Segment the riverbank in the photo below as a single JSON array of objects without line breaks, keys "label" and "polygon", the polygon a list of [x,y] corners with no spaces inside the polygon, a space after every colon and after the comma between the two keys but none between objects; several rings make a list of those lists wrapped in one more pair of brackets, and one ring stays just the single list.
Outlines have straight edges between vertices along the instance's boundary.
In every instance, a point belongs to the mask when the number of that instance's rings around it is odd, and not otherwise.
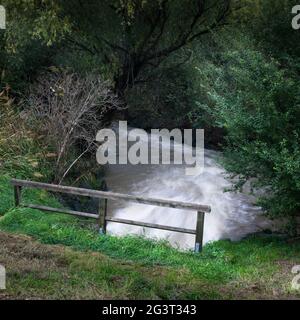
[{"label": "riverbank", "polygon": [[[0,292],[0,299],[96,299],[110,298],[115,299],[288,299],[300,298],[300,293],[292,290],[291,283],[295,275],[290,271],[294,265],[300,265],[300,243],[289,243],[282,238],[253,236],[238,242],[225,240],[207,244],[201,254],[190,252],[181,252],[171,247],[165,242],[157,242],[135,237],[124,237],[100,236],[93,222],[88,219],[81,219],[61,214],[47,213],[28,208],[14,208],[14,200],[13,189],[10,183],[10,178],[19,178],[48,181],[49,163],[45,160],[49,152],[46,148],[42,149],[37,143],[38,139],[33,133],[16,128],[0,126],[0,151],[1,156],[0,169],[0,263],[7,268],[7,290]],[[27,202],[56,207],[61,205],[54,196],[44,191],[24,189],[23,200]]]},{"label": "riverbank", "polygon": [[[253,236],[239,242],[221,241],[207,244],[201,254],[190,252],[182,252],[170,247],[167,243],[151,241],[142,238],[130,237],[120,238],[108,236],[100,236],[94,228],[92,222],[87,219],[80,219],[60,214],[51,214],[28,208],[13,208],[13,195],[8,176],[1,176],[0,181],[1,196],[0,203],[1,216],[0,221],[1,262],[7,269],[7,291],[0,293],[3,299],[25,298],[64,299],[101,299],[105,298],[120,299],[289,299],[300,298],[300,292],[292,291],[291,282],[295,275],[291,272],[292,266],[300,264],[300,243],[289,243],[281,238],[271,237]],[[24,200],[51,205],[58,205],[56,199],[44,192],[35,190],[27,190],[24,194]]]},{"label": "riverbank", "polygon": [[[152,264],[121,259],[113,259],[99,252],[83,252],[59,245],[44,245],[27,236],[0,232],[0,251],[1,263],[5,265],[7,272],[7,290],[0,292],[0,299],[165,299],[300,299],[300,295],[290,289],[290,283],[293,276],[290,271],[294,263],[299,263],[299,256],[292,259],[285,254],[281,257],[276,255],[284,252],[284,246],[277,247],[277,254],[273,255],[275,247],[265,244],[265,248],[260,255],[257,251],[256,257],[251,253],[253,263],[248,267],[242,248],[254,249],[256,241],[237,245],[227,243],[226,255],[218,258],[221,248],[225,249],[225,243],[219,243],[206,249],[203,258],[197,257],[202,268],[202,272],[192,270],[184,265],[166,265]],[[213,279],[208,273],[214,274],[222,260],[227,261],[227,279]],[[244,261],[238,264],[241,271],[239,275],[234,272],[233,261],[238,255]],[[205,268],[203,262],[208,261],[208,251],[215,262],[210,261]],[[262,254],[268,252],[267,257],[262,258]],[[271,255],[274,259],[270,259]]]}]

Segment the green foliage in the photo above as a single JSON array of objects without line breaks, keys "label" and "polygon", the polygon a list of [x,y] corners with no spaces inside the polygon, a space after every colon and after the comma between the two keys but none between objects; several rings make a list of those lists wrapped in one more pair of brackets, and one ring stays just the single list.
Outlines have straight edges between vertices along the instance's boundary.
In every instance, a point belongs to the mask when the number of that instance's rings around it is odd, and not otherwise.
[{"label": "green foliage", "polygon": [[236,12],[235,17],[238,24],[243,23],[247,29],[251,31],[255,39],[258,40],[265,50],[284,60],[286,65],[292,56],[293,60],[298,58],[300,53],[299,38],[299,32],[291,28],[291,21],[293,16],[291,13],[293,7],[299,4],[299,1],[295,0],[243,0],[241,3],[241,9]]},{"label": "green foliage", "polygon": [[7,15],[6,24],[6,30],[0,30],[0,87],[9,84],[16,93],[23,93],[27,86],[44,67],[51,65],[52,58],[55,54],[58,46],[70,30],[70,25],[67,18],[62,18],[60,12],[60,7],[55,1],[47,0],[39,1],[31,0],[27,1],[23,0],[14,1],[10,0],[4,0],[0,3],[5,7]]},{"label": "green foliage", "polygon": [[[291,29],[291,9],[297,0],[275,1],[241,0],[242,8],[231,15],[232,28],[216,34],[207,32],[226,11],[227,1],[205,1],[206,14],[197,15],[199,1],[129,0],[100,1],[4,0],[0,3],[7,8],[7,30],[0,33],[0,87],[10,84],[14,91],[22,91],[47,66],[58,65],[75,70],[83,74],[97,72],[114,81],[114,88],[121,98],[127,99],[130,119],[133,125],[141,127],[201,127],[226,134],[225,154],[227,168],[241,177],[242,181],[254,176],[256,185],[264,188],[265,196],[259,201],[270,215],[295,218],[299,213],[299,174],[300,153],[299,146],[299,106],[300,102],[299,91],[299,33]],[[14,125],[11,131],[1,130],[0,135],[1,168],[23,177],[41,177],[40,168],[51,162],[46,156],[48,146],[34,146],[33,140],[40,141],[36,133],[25,134],[25,128]],[[19,118],[15,113],[14,118],[3,117],[2,109],[0,121],[19,123]],[[187,51],[192,52],[192,63],[181,64],[187,57]],[[202,32],[201,45],[194,42]],[[48,168],[42,175],[51,175]]]},{"label": "green foliage", "polygon": [[[0,170],[5,174],[15,174],[15,177],[21,178],[34,179],[42,178],[46,179],[51,176],[51,155],[48,150],[48,147],[43,144],[42,137],[35,132],[31,131],[25,124],[20,115],[20,111],[15,109],[15,106],[11,105],[12,101],[9,97],[2,96],[0,99]],[[43,174],[40,172],[43,168]]]},{"label": "green foliage", "polygon": [[67,39],[67,44],[75,50],[79,50],[98,57],[101,62],[107,66],[115,83],[115,90],[121,98],[125,98],[126,91],[141,81],[145,81],[145,75],[151,70],[156,70],[161,63],[174,53],[195,40],[203,33],[207,33],[209,29],[214,27],[223,20],[229,6],[230,1],[224,0],[217,2],[206,0],[201,2],[193,0],[176,1],[160,0],[151,1],[139,0],[95,1],[82,2],[75,0],[71,0],[62,4],[61,9],[72,25],[72,32]]},{"label": "green foliage", "polygon": [[275,217],[279,216],[290,217],[299,214],[300,204],[300,150],[299,146],[300,124],[300,111],[299,78],[294,76],[294,72],[284,69],[278,60],[267,54],[253,41],[244,32],[234,40],[228,34],[223,41],[217,40],[214,46],[218,48],[216,52],[197,66],[200,76],[200,83],[203,99],[199,100],[198,106],[193,116],[198,113],[200,119],[203,112],[207,114],[209,118],[214,120],[217,126],[225,129],[227,134],[227,144],[225,150],[226,159],[225,163],[230,171],[241,175],[241,179],[255,177],[257,185],[266,187],[266,196],[261,199],[261,203],[271,216]]},{"label": "green foliage", "polygon": [[197,39],[200,34],[205,33],[222,21],[229,7],[229,0],[223,0],[218,3],[208,0],[201,2],[194,0],[175,1],[161,0],[149,1],[145,0],[85,1],[72,0],[68,1],[61,1],[45,0],[41,2],[33,0],[28,1],[20,0],[16,1],[6,0],[2,2],[8,12],[7,29],[0,40],[0,55],[5,57],[0,63],[1,72],[6,76],[1,80],[17,86],[25,85],[27,80],[32,79],[42,66],[49,66],[52,61],[62,60],[64,67],[66,59],[72,55],[72,60],[68,67],[75,67],[78,72],[82,67],[90,70],[92,66],[96,65],[93,71],[100,70],[104,73],[105,77],[115,80],[115,89],[123,99],[126,88],[131,88],[147,69],[156,69],[159,64],[173,53]]}]

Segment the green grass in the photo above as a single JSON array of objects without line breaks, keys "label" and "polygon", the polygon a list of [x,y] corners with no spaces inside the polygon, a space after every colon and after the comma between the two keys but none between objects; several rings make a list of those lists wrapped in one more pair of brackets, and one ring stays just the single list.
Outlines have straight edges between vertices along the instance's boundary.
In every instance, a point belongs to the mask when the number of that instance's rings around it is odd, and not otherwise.
[{"label": "green grass", "polygon": [[43,298],[52,299],[101,299],[105,298],[116,299],[168,299],[203,298],[207,297],[214,298],[222,297],[209,283],[199,280],[184,269],[156,266],[145,266],[139,263],[126,262],[118,259],[112,259],[100,253],[75,251],[67,247],[40,244],[27,237],[0,232],[0,261],[5,263],[7,274],[7,289],[4,296],[0,294],[0,298],[10,299],[15,297],[23,299]]},{"label": "green grass", "polygon": [[[165,298],[174,295],[174,280],[178,278],[177,272],[186,274],[183,277],[193,283],[201,283],[198,290],[188,290],[180,298],[215,298],[235,296],[235,291],[243,285],[259,284],[264,287],[264,292],[272,292],[272,287],[280,291],[282,295],[290,295],[290,282],[293,276],[288,269],[296,264],[300,264],[300,243],[288,244],[285,240],[274,237],[253,236],[240,242],[222,241],[207,244],[200,255],[192,252],[181,252],[171,247],[165,242],[152,241],[137,237],[113,237],[108,235],[104,236],[99,235],[89,220],[77,218],[61,214],[51,214],[28,208],[13,208],[13,199],[12,188],[9,183],[10,176],[1,176],[0,181],[1,194],[0,201],[0,206],[2,217],[0,221],[0,229],[7,232],[30,235],[44,244],[61,244],[80,251],[89,252],[99,252],[112,259],[116,259],[125,263],[134,263],[137,269],[142,267],[149,268],[162,267],[169,271],[164,274],[165,288],[170,284],[173,294],[168,294],[170,290],[164,289],[158,295]],[[55,206],[59,206],[58,201],[52,196],[42,191],[28,189],[24,191],[24,201]],[[136,284],[129,288],[142,292],[137,283],[142,283],[142,287],[148,289],[146,280],[136,279],[137,274],[131,272],[130,279],[125,280]],[[102,272],[114,274],[119,274],[115,270],[102,268],[101,272],[94,270],[87,271],[86,277],[100,276]],[[233,289],[226,289],[226,293],[220,293],[220,287],[229,287]],[[281,261],[287,261],[283,271]],[[200,288],[204,286],[206,294]],[[207,286],[214,289],[207,290]]]},{"label": "green grass", "polygon": [[[13,244],[10,252],[0,252],[0,262],[11,267],[11,272],[9,276],[10,282],[8,293],[14,297],[75,298],[111,297],[116,298],[180,298],[184,299],[223,298],[263,298],[278,297],[285,298],[300,297],[299,292],[291,291],[291,282],[294,276],[291,272],[292,266],[300,264],[300,243],[287,243],[283,238],[252,236],[239,242],[221,241],[207,244],[200,255],[189,252],[180,252],[162,241],[152,241],[142,238],[130,236],[120,238],[107,235],[99,235],[92,221],[88,219],[81,219],[61,214],[47,213],[24,207],[14,208],[13,189],[9,182],[11,178],[23,178],[36,181],[35,172],[42,173],[44,182],[51,176],[50,168],[34,138],[23,138],[32,134],[20,134],[21,138],[15,141],[15,131],[11,132],[9,140],[1,136],[9,134],[4,125],[0,129],[0,227],[5,234],[28,235],[37,240],[40,244],[32,245],[32,240],[25,241],[26,247],[16,250]],[[23,195],[23,202],[59,207],[61,205],[54,196],[44,191],[25,189]],[[56,264],[51,267],[51,258],[43,263],[45,250],[57,258]],[[2,250],[9,246],[10,241],[23,243],[17,239],[4,237]],[[22,266],[17,266],[19,261],[26,260],[30,270],[24,271]],[[45,246],[57,244],[69,248],[62,252],[56,250],[54,246]],[[37,246],[36,253],[31,257],[31,248]],[[20,255],[19,259],[12,260],[16,254]],[[95,283],[95,288],[91,290],[91,283]],[[62,267],[60,261],[64,261]],[[28,251],[27,255],[22,254]]]}]

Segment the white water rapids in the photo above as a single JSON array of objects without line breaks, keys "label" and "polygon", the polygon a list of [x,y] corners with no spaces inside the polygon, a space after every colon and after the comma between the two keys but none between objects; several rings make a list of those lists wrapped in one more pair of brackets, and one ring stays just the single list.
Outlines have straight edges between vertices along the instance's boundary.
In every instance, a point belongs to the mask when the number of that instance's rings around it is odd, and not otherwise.
[{"label": "white water rapids", "polygon": [[[205,214],[204,235],[204,243],[215,240],[224,239],[238,240],[251,233],[261,231],[269,226],[269,222],[263,218],[260,208],[254,205],[255,198],[251,195],[246,193],[223,192],[233,184],[227,179],[225,170],[217,163],[218,153],[210,150],[205,150],[204,172],[197,176],[185,176],[185,165],[111,165],[107,168],[106,175],[107,184],[110,191],[163,199],[170,199],[203,204],[212,206],[212,213]],[[191,229],[195,229],[196,223],[196,212],[118,201],[108,201],[108,214],[115,217],[132,220]],[[185,249],[194,247],[195,236],[173,232],[114,223],[108,223],[107,229],[108,233],[119,235],[137,234],[156,239],[166,239],[174,246]],[[174,152],[177,147],[181,151],[175,143]]]}]

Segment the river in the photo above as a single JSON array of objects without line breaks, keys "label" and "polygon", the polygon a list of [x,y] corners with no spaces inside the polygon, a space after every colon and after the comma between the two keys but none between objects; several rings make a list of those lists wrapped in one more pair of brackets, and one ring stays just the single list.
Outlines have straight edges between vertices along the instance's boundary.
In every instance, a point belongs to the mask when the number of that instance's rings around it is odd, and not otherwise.
[{"label": "river", "polygon": [[[186,176],[185,171],[186,165],[109,165],[106,170],[106,180],[109,190],[122,193],[191,202],[209,205],[213,208],[211,212],[205,215],[204,234],[204,244],[210,241],[224,239],[239,240],[251,233],[258,232],[269,227],[269,223],[262,215],[261,209],[255,205],[255,197],[248,192],[241,193],[237,192],[223,192],[233,185],[225,170],[218,162],[219,152],[205,149],[204,171],[196,176]],[[196,212],[158,207],[121,201],[117,202],[109,201],[108,208],[108,214],[115,217],[164,225],[194,229],[196,225]],[[110,234],[120,235],[137,234],[156,239],[167,239],[173,246],[183,249],[194,248],[194,236],[179,233],[120,224],[116,223],[108,223],[107,230]],[[175,153],[179,145],[174,146]]]}]

